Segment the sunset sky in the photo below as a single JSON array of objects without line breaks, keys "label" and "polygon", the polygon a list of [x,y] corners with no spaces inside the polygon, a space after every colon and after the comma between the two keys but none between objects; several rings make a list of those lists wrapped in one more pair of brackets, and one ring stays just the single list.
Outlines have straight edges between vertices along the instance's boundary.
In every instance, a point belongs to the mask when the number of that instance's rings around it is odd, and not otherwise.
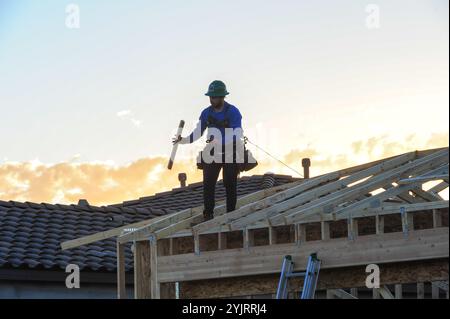
[{"label": "sunset sky", "polygon": [[[187,122],[183,137],[191,132],[203,108],[210,104],[204,95],[210,82],[218,78],[226,83],[230,94],[226,100],[239,108],[243,117],[244,133],[250,140],[300,172],[302,157],[311,157],[311,174],[315,175],[413,150],[449,146],[449,0],[398,0],[362,1],[358,0],[276,1],[155,1],[108,1],[98,0],[50,1],[0,0],[0,200],[72,203],[83,197],[95,205],[110,204],[162,192],[178,186],[178,172],[187,172],[189,183],[201,181],[201,172],[195,167],[195,156],[204,145],[204,139],[192,145],[180,145],[173,170],[166,170],[172,137],[181,118]],[[260,165],[248,174],[262,174],[269,171],[280,174],[298,175],[249,144]],[[80,9],[79,28],[68,28],[66,6],[73,3]],[[375,4],[379,10],[379,26],[369,26],[367,22],[373,12],[367,10],[367,4]]]}]

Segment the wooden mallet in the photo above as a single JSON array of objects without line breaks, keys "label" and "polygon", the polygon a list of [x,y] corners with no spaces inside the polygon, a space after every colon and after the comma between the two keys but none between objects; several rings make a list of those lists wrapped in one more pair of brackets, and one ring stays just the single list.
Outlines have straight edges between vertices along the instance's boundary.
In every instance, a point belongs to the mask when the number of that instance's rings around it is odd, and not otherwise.
[{"label": "wooden mallet", "polygon": [[[178,146],[178,142],[173,145],[171,155],[168,164],[167,168],[170,170],[172,168],[174,161],[175,156],[177,151]],[[182,120],[181,120],[178,127],[176,135],[176,138],[179,138],[181,135],[185,122]]]}]

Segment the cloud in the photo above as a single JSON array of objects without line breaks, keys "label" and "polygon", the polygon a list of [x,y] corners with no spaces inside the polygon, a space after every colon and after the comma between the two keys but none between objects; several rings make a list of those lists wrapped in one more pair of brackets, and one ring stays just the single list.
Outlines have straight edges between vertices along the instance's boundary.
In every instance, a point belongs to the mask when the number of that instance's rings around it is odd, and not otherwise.
[{"label": "cloud", "polygon": [[119,117],[123,117],[131,114],[131,111],[129,110],[123,110],[118,112],[115,114]]},{"label": "cloud", "polygon": [[[7,162],[0,164],[0,199],[7,200],[59,203],[75,203],[81,198],[87,199],[92,205],[100,205],[111,204],[146,196],[172,189],[179,186],[178,173],[183,172],[187,174],[187,184],[202,181],[202,171],[197,169],[195,163],[195,157],[184,159],[176,160],[172,170],[166,169],[168,158],[159,156],[142,158],[125,165],[118,166],[110,161],[103,162],[99,161],[82,163],[71,161],[53,164],[45,164],[36,159],[26,162]],[[433,133],[427,138],[411,135],[400,141],[393,140],[387,136],[373,137],[366,140],[359,140],[350,143],[347,152],[335,154],[329,154],[326,150],[313,147],[309,145],[304,148],[294,149],[279,158],[297,171],[302,172],[301,159],[307,157],[311,159],[311,176],[333,171],[343,168],[402,153],[415,150],[448,146],[449,132]],[[279,174],[299,176],[278,162],[255,150],[251,149],[260,164],[254,169],[241,175],[263,174],[270,171]]]},{"label": "cloud", "polygon": [[131,123],[132,121],[133,125],[139,128],[141,127],[142,121],[138,120],[134,118],[131,118]]},{"label": "cloud", "polygon": [[130,117],[134,114],[133,113],[132,111],[127,109],[128,110],[123,110],[116,113],[117,117],[125,119],[128,119],[135,127],[140,128],[141,128],[142,124],[142,121],[134,117]]},{"label": "cloud", "polygon": [[201,179],[201,171],[197,170],[194,161],[177,161],[172,171],[166,170],[167,158],[154,157],[152,158],[142,158],[122,166],[116,166],[109,162],[90,162],[80,163],[66,162],[54,164],[39,164],[27,162],[15,163],[8,162],[0,165],[0,199],[5,200],[10,200],[57,203],[75,203],[81,198],[87,199],[91,204],[98,205],[110,204],[150,195],[179,186],[178,172],[186,172],[188,176],[188,182],[192,183]]}]

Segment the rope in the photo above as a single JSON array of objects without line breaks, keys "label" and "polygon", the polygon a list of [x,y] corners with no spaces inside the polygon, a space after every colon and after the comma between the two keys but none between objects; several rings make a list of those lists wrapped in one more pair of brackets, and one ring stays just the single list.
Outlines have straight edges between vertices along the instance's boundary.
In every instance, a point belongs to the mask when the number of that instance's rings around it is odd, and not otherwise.
[{"label": "rope", "polygon": [[248,142],[262,151],[266,154],[268,155],[288,168],[294,172],[299,175],[303,178],[305,177],[299,172],[285,163],[269,153],[254,143],[250,141],[247,137],[244,137],[244,142]]}]

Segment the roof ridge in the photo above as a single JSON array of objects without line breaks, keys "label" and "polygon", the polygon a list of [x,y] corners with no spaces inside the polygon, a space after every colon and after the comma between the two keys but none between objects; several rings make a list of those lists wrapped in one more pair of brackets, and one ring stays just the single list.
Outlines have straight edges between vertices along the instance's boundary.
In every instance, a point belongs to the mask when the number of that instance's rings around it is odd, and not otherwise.
[{"label": "roof ridge", "polygon": [[[203,181],[197,181],[199,182],[194,182],[187,185],[183,187],[181,186],[175,187],[169,190],[164,191],[155,193],[152,195],[142,196],[137,199],[132,199],[128,200],[118,203],[106,205],[106,207],[115,207],[119,208],[125,206],[142,203],[143,201],[147,201],[155,199],[155,200],[168,195],[193,190],[193,188],[199,187],[203,185]],[[293,180],[302,179],[298,178],[291,176],[293,175],[278,174],[270,172],[267,172],[263,174],[255,174],[248,176],[242,176],[238,177],[238,181],[239,180],[261,179],[265,176],[270,175],[276,178],[289,178]],[[223,178],[217,180],[217,184],[223,184]]]}]

